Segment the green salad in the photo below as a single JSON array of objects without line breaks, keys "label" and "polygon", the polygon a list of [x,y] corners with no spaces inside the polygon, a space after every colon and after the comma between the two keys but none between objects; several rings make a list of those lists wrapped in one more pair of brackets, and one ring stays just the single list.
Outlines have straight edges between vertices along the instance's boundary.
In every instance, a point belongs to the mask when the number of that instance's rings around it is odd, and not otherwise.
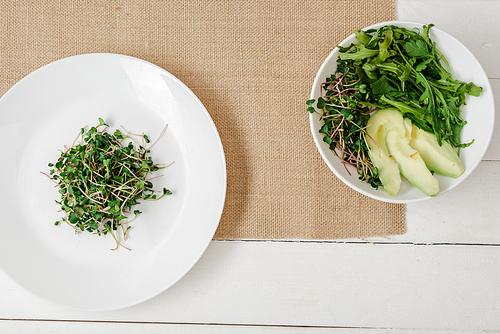
[{"label": "green salad", "polygon": [[[422,158],[430,155],[415,149],[410,143],[413,137],[418,135],[422,138],[422,132],[411,129],[417,129],[432,135],[430,138],[434,159],[441,154],[443,145],[449,155],[449,146],[459,152],[474,142],[462,143],[461,132],[466,123],[461,115],[461,108],[464,104],[468,95],[478,97],[483,89],[471,82],[467,83],[454,79],[447,59],[430,38],[429,33],[433,25],[424,26],[422,31],[390,25],[364,31],[359,29],[354,32],[358,42],[344,47],[339,46],[336,72],[331,74],[322,85],[322,96],[315,100],[307,100],[309,113],[318,113],[323,125],[319,131],[324,135],[323,140],[341,160],[343,164],[355,166],[362,181],[367,181],[374,189],[383,186],[386,191],[387,177],[387,166],[375,163],[374,154],[377,148],[396,164],[400,172],[416,185],[405,173],[411,174],[415,172],[414,167],[409,168],[404,162],[395,160],[396,150]],[[399,119],[397,127],[390,121],[396,118],[384,118],[386,123],[382,123],[375,134],[371,135],[367,128],[369,121],[377,112],[386,109],[397,110],[408,125],[403,129]],[[396,129],[399,137],[395,138],[399,145],[387,145],[387,135]],[[437,171],[428,161],[422,161],[431,174]],[[409,149],[400,145],[410,145],[417,154]],[[391,154],[389,146],[394,150]],[[431,191],[430,196],[436,195]],[[453,163],[457,162],[453,156]],[[389,195],[394,196],[397,192]]]}]

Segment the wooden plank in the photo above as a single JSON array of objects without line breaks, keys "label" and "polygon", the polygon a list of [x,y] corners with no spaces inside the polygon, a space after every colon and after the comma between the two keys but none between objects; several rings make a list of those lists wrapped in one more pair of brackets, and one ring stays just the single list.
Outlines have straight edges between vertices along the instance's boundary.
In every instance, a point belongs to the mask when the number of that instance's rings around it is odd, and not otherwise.
[{"label": "wooden plank", "polygon": [[[367,238],[367,242],[385,243],[389,242],[402,243],[427,244],[443,243],[454,244],[487,244],[500,245],[500,225],[497,218],[500,214],[500,208],[498,204],[500,200],[500,161],[482,161],[474,172],[463,182],[454,189],[434,198],[419,202],[406,204],[406,218],[407,232],[403,235]],[[336,242],[360,242],[360,239],[344,239]]]},{"label": "wooden plank", "polygon": [[423,243],[458,243],[481,244],[500,244],[500,225],[497,218],[500,214],[500,208],[498,204],[500,200],[500,161],[483,161],[469,178],[455,188],[441,196],[421,202],[407,204],[407,234],[399,236],[390,236],[389,239],[383,238],[369,238],[370,241],[385,241]]},{"label": "wooden plank", "polygon": [[208,323],[233,324],[353,327],[467,330],[485,329],[500,330],[500,288],[498,284],[500,253],[499,246],[421,246],[409,244],[337,244],[290,242],[286,243],[266,242],[212,242],[202,259],[185,277],[170,289],[153,299],[137,306],[117,311],[97,313],[66,310],[41,301],[18,288],[3,275],[0,276],[0,314],[7,319],[59,319],[115,321],[157,321],[179,323]]},{"label": "wooden plank", "polygon": [[[497,32],[500,28],[500,1],[464,1],[408,0],[399,0],[397,4],[397,19],[427,23],[433,23],[439,28],[452,35],[465,45],[475,56],[483,67],[490,80],[495,100],[500,102],[500,68],[498,64],[498,54],[500,54],[500,44],[498,40]],[[484,156],[484,160],[500,160],[500,131],[495,131],[489,149]],[[499,129],[500,121],[497,116],[495,129]]]},{"label": "wooden plank", "polygon": [[[222,334],[228,333],[235,334],[257,334],[266,333],[289,334],[294,333],[309,334],[320,334],[324,333],[339,334],[353,334],[357,333],[370,334],[405,334],[409,332],[413,334],[473,334],[484,333],[484,331],[440,330],[396,329],[352,328],[344,328],[294,327],[286,326],[282,327],[270,326],[246,326],[214,324],[173,324],[151,323],[111,323],[87,322],[43,321],[30,321],[0,320],[0,332],[5,333],[29,334],[34,333],[47,333],[56,334],[61,333],[84,334],[90,333],[127,334],[133,334],[137,333],[146,334],[174,333],[181,334],[213,333]],[[500,333],[497,331],[491,331],[490,333]]]},{"label": "wooden plank", "polygon": [[500,54],[500,45],[498,42],[497,32],[500,27],[500,22],[498,18],[500,14],[500,2],[494,0],[472,1],[420,0],[397,0],[396,15],[399,20],[415,21],[425,23],[433,23],[436,27],[445,31],[456,38],[466,46],[472,52],[482,65],[486,72],[489,78],[500,78],[500,69],[498,66],[498,59],[497,55]]},{"label": "wooden plank", "polygon": [[[493,133],[490,144],[482,160],[500,160],[500,131],[498,131],[500,128],[500,117],[498,117],[498,113],[497,111],[495,119],[495,125]],[[494,96],[494,101],[500,101],[500,79],[489,79]]]},{"label": "wooden plank", "polygon": [[[443,196],[407,206],[407,235],[384,238],[373,238],[368,241],[387,244],[354,244],[360,240],[337,241],[332,243],[288,242],[213,242],[197,265],[179,282],[163,294],[145,303],[120,311],[97,313],[67,310],[42,301],[20,288],[0,271],[0,316],[5,319],[54,319],[112,321],[141,321],[164,322],[155,324],[0,320],[0,332],[82,333],[94,332],[125,333],[153,333],[171,331],[178,333],[268,333],[438,333],[500,333],[500,289],[498,285],[500,250],[500,227],[497,223],[500,176],[500,132],[496,131],[484,160],[473,175],[461,185]],[[397,1],[398,19],[433,23],[456,37],[472,51],[483,65],[489,77],[496,100],[500,101],[500,70],[498,63],[500,44],[496,35],[500,27],[500,1],[455,1],[450,11],[450,1],[418,0]],[[305,326],[328,326],[323,328],[300,327]],[[463,243],[471,245],[449,245],[454,243]],[[210,323],[202,326],[194,323]]]}]

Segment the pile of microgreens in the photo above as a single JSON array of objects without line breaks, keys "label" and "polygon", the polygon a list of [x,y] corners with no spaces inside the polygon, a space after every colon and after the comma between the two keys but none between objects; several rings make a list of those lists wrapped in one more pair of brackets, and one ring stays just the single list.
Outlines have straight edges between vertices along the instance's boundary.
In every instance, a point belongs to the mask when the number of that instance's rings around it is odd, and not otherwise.
[{"label": "pile of microgreens", "polygon": [[[367,182],[376,188],[381,185],[378,175],[378,170],[373,165],[369,157],[368,149],[364,136],[366,135],[365,126],[373,109],[365,106],[359,102],[366,99],[368,92],[367,87],[360,78],[351,62],[338,59],[336,74],[332,74],[322,86],[323,97],[318,98],[317,108],[322,110],[321,117],[323,124],[319,132],[324,134],[323,141],[328,144],[331,150],[342,162],[350,176],[346,164],[356,167],[360,180]],[[316,101],[311,99],[307,103],[309,112],[315,112],[319,114],[312,105]]]},{"label": "pile of microgreens", "polygon": [[[116,242],[116,250],[121,246],[130,250],[122,244],[118,231],[122,231],[123,241],[128,239],[129,224],[142,212],[131,208],[137,205],[139,200],[157,200],[172,192],[164,188],[160,195],[153,188],[152,180],[160,176],[151,177],[151,173],[167,167],[161,167],[154,163],[148,154],[157,141],[152,144],[149,148],[145,148],[145,143],[150,143],[148,136],[144,134],[139,135],[130,133],[122,127],[125,132],[117,130],[113,134],[107,133],[108,125],[99,117],[99,125],[91,127],[87,132],[83,127],[72,147],[64,149],[55,164],[49,162],[50,172],[47,176],[55,182],[61,196],[61,200],[57,201],[65,215],[61,220],[54,222],[57,226],[62,220],[75,229],[75,233],[85,231],[99,235],[111,234]],[[142,143],[138,143],[136,138],[141,138]],[[164,134],[166,127],[159,138]]]}]

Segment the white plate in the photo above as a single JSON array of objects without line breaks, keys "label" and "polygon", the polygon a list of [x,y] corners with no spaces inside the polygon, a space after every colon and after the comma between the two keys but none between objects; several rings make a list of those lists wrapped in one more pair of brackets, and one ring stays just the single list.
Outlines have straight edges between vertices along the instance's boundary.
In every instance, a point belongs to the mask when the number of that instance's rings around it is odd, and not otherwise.
[{"label": "white plate", "polygon": [[[62,59],[39,69],[23,79],[8,91],[0,100],[0,149],[2,153],[0,209],[0,265],[7,274],[25,289],[46,300],[65,307],[82,310],[112,310],[137,304],[157,295],[178,281],[199,259],[214,235],[222,214],[226,189],[226,173],[224,153],[216,128],[204,106],[186,86],[171,74],[148,62],[127,56],[112,54],[89,54]],[[110,251],[116,245],[110,235],[100,237],[86,233],[75,234],[68,224],[52,225],[60,218],[59,207],[54,201],[59,195],[54,185],[41,171],[48,172],[47,164],[57,160],[64,145],[71,145],[83,125],[98,125],[98,117],[102,117],[114,129],[121,125],[133,132],[145,132],[152,139],[156,139],[167,123],[169,129],[152,150],[153,161],[160,163],[176,162],[163,171],[164,176],[154,181],[155,189],[169,188],[174,194],[154,202],[144,202],[137,207],[143,212],[131,225],[130,238],[126,243],[132,250],[121,249]]]},{"label": "white plate", "polygon": [[[465,167],[465,173],[457,179],[450,178],[435,174],[440,184],[440,192],[438,196],[455,187],[469,176],[480,162],[488,146],[492,136],[494,125],[494,103],[492,90],[487,76],[478,61],[468,49],[455,38],[436,27],[432,27],[430,31],[430,38],[435,42],[437,47],[449,61],[454,79],[466,82],[473,82],[477,85],[482,87],[483,91],[480,97],[466,96],[466,105],[461,107],[463,119],[468,122],[462,132],[462,142],[468,142],[474,139],[474,144],[462,150],[460,156]],[[380,187],[377,191],[368,184],[359,180],[356,168],[349,166],[350,176],[341,162],[329,149],[328,145],[322,141],[323,135],[318,132],[322,125],[318,114],[310,114],[310,125],[315,143],[323,159],[333,172],[346,184],[355,190],[369,197],[383,201],[397,203],[405,203],[423,200],[431,198],[423,193],[403,178],[400,191],[395,197],[391,197]],[[335,48],[321,66],[316,76],[311,92],[311,98],[316,100],[320,97],[321,85],[335,71],[339,48]],[[403,21],[391,21],[376,24],[363,29],[379,28],[386,25],[394,25],[411,29],[418,27],[422,33],[423,23]],[[353,43],[359,43],[353,34],[338,44],[345,47]]]}]

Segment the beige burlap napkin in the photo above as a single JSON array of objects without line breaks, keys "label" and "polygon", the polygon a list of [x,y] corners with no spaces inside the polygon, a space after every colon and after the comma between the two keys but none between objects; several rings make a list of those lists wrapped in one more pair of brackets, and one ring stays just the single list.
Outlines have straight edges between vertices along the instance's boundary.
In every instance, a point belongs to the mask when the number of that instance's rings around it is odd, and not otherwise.
[{"label": "beige burlap napkin", "polygon": [[215,239],[328,239],[376,236],[405,233],[405,206],[375,201],[353,191],[337,179],[322,160],[314,145],[308,122],[305,102],[308,98],[314,77],[322,62],[336,45],[355,30],[377,22],[395,19],[395,0],[266,1],[212,1],[196,0],[174,1],[77,1],[67,0],[53,1],[3,0],[0,4],[0,91],[1,95],[25,75],[50,62],[77,54],[100,52],[120,53],[147,60],[171,72],[192,89],[206,107],[218,128],[226,154],[228,178],[227,196],[223,215]]}]

